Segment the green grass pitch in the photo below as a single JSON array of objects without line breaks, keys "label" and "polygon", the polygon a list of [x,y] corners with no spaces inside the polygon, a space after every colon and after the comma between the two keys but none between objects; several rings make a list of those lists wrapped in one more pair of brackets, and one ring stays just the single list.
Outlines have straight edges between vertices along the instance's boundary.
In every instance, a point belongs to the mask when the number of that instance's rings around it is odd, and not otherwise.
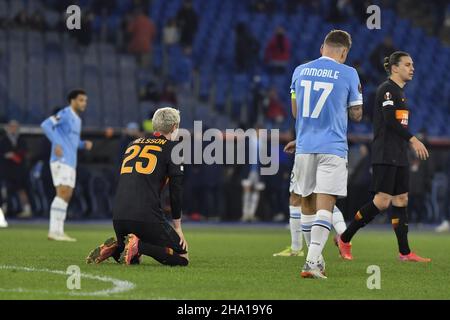
[{"label": "green grass pitch", "polygon": [[[331,240],[327,244],[324,255],[327,263],[327,280],[300,279],[299,273],[305,258],[299,257],[273,257],[272,254],[284,248],[290,241],[289,231],[280,227],[243,227],[185,226],[185,234],[189,242],[191,263],[187,268],[162,266],[148,257],[144,258],[141,265],[128,267],[111,261],[98,265],[86,265],[84,259],[89,251],[113,233],[111,227],[106,225],[67,225],[67,232],[79,240],[75,243],[50,242],[46,238],[46,225],[20,225],[0,231],[0,299],[450,299],[450,235],[410,231],[410,241],[414,250],[434,260],[429,264],[402,263],[397,260],[395,236],[392,231],[362,230],[353,241],[354,262],[341,261]],[[67,277],[65,273],[69,265],[78,265],[81,270],[80,290],[67,290]],[[371,290],[367,289],[367,268],[372,264],[381,268],[381,290]]]}]

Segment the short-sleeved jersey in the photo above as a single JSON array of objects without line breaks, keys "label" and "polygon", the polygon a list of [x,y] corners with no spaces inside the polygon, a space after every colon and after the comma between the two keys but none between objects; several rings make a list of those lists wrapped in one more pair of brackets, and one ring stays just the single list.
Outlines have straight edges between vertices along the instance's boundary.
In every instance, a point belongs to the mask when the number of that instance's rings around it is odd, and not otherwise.
[{"label": "short-sleeved jersey", "polygon": [[393,81],[389,79],[379,86],[376,93],[373,120],[373,129],[374,137],[372,147],[372,164],[384,164],[400,166],[408,166],[408,142],[391,128],[387,124],[383,114],[383,108],[393,109],[397,120],[404,128],[408,128],[409,113],[403,88],[399,86]]},{"label": "short-sleeved jersey", "polygon": [[[79,148],[83,148],[84,144],[80,139],[82,120],[69,105],[56,114],[46,119],[41,125],[42,128],[49,139],[52,143],[51,162],[58,161],[75,168],[77,164],[77,154]],[[61,145],[63,152],[63,157],[61,158],[57,157],[54,150],[56,145]]]},{"label": "short-sleeved jersey", "polygon": [[297,106],[296,127],[296,154],[333,154],[343,158],[347,158],[348,147],[347,140],[348,108],[363,104],[361,87],[358,75],[355,69],[344,64],[339,63],[333,59],[324,56],[297,67],[293,74],[291,86],[291,93],[296,99]]},{"label": "short-sleeved jersey", "polygon": [[183,166],[175,164],[171,158],[171,153],[173,148],[176,143],[167,139],[163,136],[156,133],[148,138],[139,138],[130,143],[125,153],[121,168],[119,181],[114,203],[113,214],[113,220],[126,220],[146,222],[160,222],[165,219],[161,204],[160,194],[164,186],[169,180],[172,177],[183,175]]}]

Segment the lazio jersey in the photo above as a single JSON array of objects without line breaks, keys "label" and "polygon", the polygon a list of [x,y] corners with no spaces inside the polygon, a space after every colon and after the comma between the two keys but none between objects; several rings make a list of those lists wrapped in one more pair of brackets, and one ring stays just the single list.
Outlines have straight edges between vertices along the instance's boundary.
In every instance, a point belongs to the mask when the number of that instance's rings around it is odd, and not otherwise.
[{"label": "lazio jersey", "polygon": [[296,126],[296,154],[332,154],[343,158],[347,158],[348,147],[347,142],[348,108],[353,106],[362,105],[363,101],[359,78],[356,70],[352,67],[339,63],[333,59],[324,56],[320,58],[299,66],[295,69],[292,77],[291,90],[292,97],[296,98],[297,107]]},{"label": "lazio jersey", "polygon": [[[46,135],[52,143],[51,162],[59,161],[76,169],[77,161],[77,155],[78,149],[84,148],[84,142],[80,141],[81,127],[81,119],[73,110],[70,106],[68,106],[57,113],[57,114],[46,119],[41,125]],[[56,145],[60,145],[63,150],[63,157],[59,158],[56,156],[54,151]]]}]

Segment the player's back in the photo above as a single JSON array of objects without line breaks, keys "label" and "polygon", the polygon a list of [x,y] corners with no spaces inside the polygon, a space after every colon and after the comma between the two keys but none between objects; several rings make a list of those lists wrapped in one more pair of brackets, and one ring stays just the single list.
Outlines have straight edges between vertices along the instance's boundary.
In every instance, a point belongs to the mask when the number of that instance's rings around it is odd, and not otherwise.
[{"label": "player's back", "polygon": [[327,154],[334,154],[341,157],[346,157],[348,148],[347,141],[348,107],[362,104],[362,98],[358,75],[355,69],[344,64],[339,63],[333,59],[326,57],[322,57],[308,63],[298,66],[294,72],[290,92],[294,92],[297,104],[296,128],[297,136],[296,154],[318,153]]},{"label": "player's back", "polygon": [[176,166],[172,163],[170,158],[172,149],[175,143],[168,140],[162,135],[154,135],[149,138],[139,138],[130,143],[125,153],[120,171],[120,176],[115,198],[113,212],[113,220],[120,220],[142,221],[151,222],[157,222],[163,220],[163,213],[161,207],[160,193],[171,173],[172,167]]}]

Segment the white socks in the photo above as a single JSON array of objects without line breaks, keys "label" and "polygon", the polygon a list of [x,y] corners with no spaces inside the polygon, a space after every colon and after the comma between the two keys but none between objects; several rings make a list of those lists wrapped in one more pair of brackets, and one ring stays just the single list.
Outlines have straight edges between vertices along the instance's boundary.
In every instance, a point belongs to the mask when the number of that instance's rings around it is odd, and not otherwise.
[{"label": "white socks", "polygon": [[241,217],[245,220],[249,219],[253,219],[255,216],[259,201],[260,192],[258,191],[244,191],[243,198],[243,217]]},{"label": "white socks", "polygon": [[247,191],[244,191],[243,196],[243,219],[248,219],[250,216],[250,204],[251,192]]},{"label": "white socks", "polygon": [[253,191],[251,195],[250,201],[249,212],[251,218],[254,218],[255,216],[259,201],[259,197],[260,193],[259,191]]},{"label": "white socks", "polygon": [[3,211],[0,206],[0,227],[7,227],[8,225],[5,218]]},{"label": "white socks", "polygon": [[50,222],[49,233],[61,235],[64,234],[64,222],[66,218],[67,209],[68,205],[63,199],[56,196],[53,201],[51,205],[50,212]]},{"label": "white socks", "polygon": [[342,213],[337,206],[335,206],[333,211],[332,218],[332,223],[335,230],[338,235],[341,235],[346,229],[346,224],[344,219]]},{"label": "white socks", "polygon": [[289,223],[291,235],[291,249],[294,251],[298,251],[302,249],[303,245],[302,232],[301,227],[302,229],[301,212],[300,207],[290,206],[289,205],[290,217]]},{"label": "white socks", "polygon": [[306,215],[302,213],[301,216],[302,232],[305,239],[306,244],[308,248],[309,248],[311,241],[311,229],[313,224],[316,219],[316,214],[310,215]]},{"label": "white socks", "polygon": [[324,247],[328,238],[332,224],[332,213],[326,210],[319,210],[316,215],[316,219],[312,226],[311,231],[311,240],[306,261],[308,263],[316,265],[322,253]]}]

